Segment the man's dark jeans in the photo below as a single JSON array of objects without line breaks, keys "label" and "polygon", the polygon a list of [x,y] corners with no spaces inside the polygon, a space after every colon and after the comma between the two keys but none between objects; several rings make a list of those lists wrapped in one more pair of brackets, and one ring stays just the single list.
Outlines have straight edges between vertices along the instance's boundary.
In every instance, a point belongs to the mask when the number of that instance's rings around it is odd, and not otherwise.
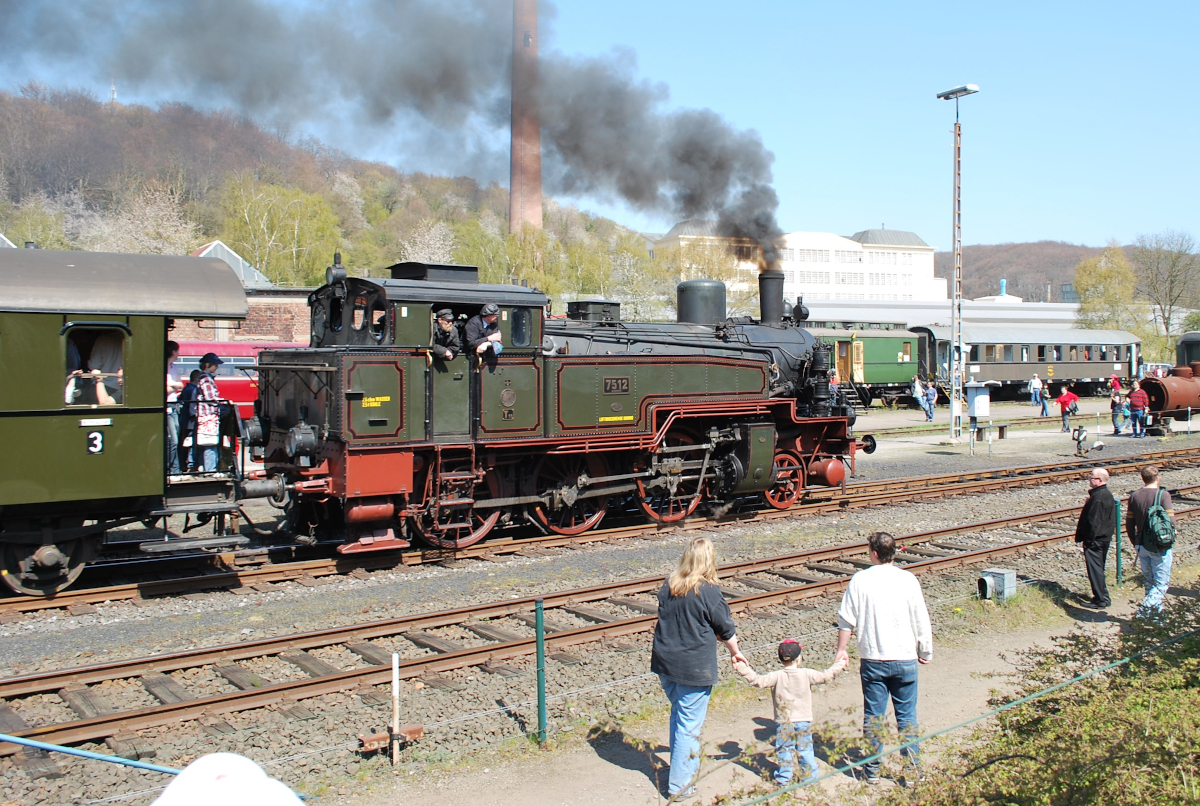
[{"label": "man's dark jeans", "polygon": [[[899,732],[906,741],[919,735],[916,716],[918,693],[918,661],[884,661],[863,659],[860,663],[860,675],[864,699],[864,734],[871,743],[873,755],[882,752],[883,744],[880,733],[885,723],[889,696],[895,710]],[[914,768],[919,762],[918,748],[916,744],[900,751]],[[877,760],[864,765],[862,769],[870,777],[877,776],[881,762]]]}]

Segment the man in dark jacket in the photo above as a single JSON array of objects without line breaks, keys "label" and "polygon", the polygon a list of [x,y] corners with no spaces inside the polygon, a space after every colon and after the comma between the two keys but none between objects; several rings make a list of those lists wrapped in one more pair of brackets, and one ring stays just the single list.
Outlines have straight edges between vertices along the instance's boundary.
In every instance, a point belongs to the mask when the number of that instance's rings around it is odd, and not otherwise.
[{"label": "man in dark jacket", "polygon": [[1116,500],[1107,487],[1109,473],[1101,467],[1092,471],[1089,481],[1089,496],[1081,512],[1076,531],[1075,539],[1082,547],[1093,596],[1087,606],[1094,609],[1103,609],[1111,605],[1105,577],[1106,562],[1111,540],[1117,531]]},{"label": "man in dark jacket", "polygon": [[442,309],[437,312],[435,330],[431,352],[434,357],[444,360],[451,360],[458,356],[463,350],[462,340],[457,328],[454,323],[454,315],[452,309]]},{"label": "man in dark jacket", "polygon": [[482,355],[490,349],[497,356],[502,350],[501,334],[497,321],[499,317],[499,306],[494,303],[488,303],[482,307],[480,314],[468,320],[465,330],[466,348],[470,352]]}]

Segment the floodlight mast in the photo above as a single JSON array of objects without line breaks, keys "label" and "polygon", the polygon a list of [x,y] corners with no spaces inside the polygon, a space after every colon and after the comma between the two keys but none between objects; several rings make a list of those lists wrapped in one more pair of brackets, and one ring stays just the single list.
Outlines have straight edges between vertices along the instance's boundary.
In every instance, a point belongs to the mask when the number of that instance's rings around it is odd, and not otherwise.
[{"label": "floodlight mast", "polygon": [[955,101],[954,151],[953,158],[953,243],[954,265],[951,340],[949,361],[950,401],[950,438],[953,443],[961,436],[962,416],[961,408],[963,383],[962,292],[961,196],[961,128],[958,105],[959,99],[978,92],[979,86],[972,84],[966,84],[936,94],[938,99]]}]

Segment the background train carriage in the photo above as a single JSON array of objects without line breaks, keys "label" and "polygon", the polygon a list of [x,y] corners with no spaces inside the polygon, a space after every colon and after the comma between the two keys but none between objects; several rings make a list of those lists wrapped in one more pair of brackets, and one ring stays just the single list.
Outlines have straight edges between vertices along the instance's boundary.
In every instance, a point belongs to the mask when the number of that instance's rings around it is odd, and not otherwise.
[{"label": "background train carriage", "polygon": [[[1093,394],[1100,390],[1112,375],[1116,374],[1127,388],[1129,378],[1136,378],[1140,354],[1140,343],[1137,337],[1127,331],[1048,328],[1026,325],[994,325],[964,324],[963,341],[967,354],[964,364],[966,377],[981,381],[999,381],[1001,386],[993,396],[1013,398],[1018,396],[1034,373],[1057,389],[1061,382],[1072,382],[1078,394]],[[921,337],[919,365],[923,377],[935,376],[943,386],[948,379],[948,364],[952,337],[951,328],[938,326],[919,326],[911,329]]]},{"label": "background train carriage", "polygon": [[868,407],[876,400],[882,400],[885,405],[892,406],[901,398],[909,396],[912,377],[919,374],[919,335],[907,330],[905,324],[893,323],[811,322],[804,323],[805,330],[823,341],[835,345],[833,359],[840,383],[848,387],[846,391],[853,403]]},{"label": "background train carriage", "polygon": [[[142,517],[165,506],[165,348],[171,319],[243,319],[248,309],[240,280],[225,263],[214,259],[22,249],[0,249],[0,439],[7,458],[0,466],[0,543],[3,549],[2,579],[16,592],[49,593],[72,582],[95,549],[106,528],[118,519]],[[222,490],[206,489],[204,497],[233,496],[228,481],[214,481]],[[96,384],[108,381],[108,399],[97,395]],[[104,363],[98,376],[89,371]]]}]

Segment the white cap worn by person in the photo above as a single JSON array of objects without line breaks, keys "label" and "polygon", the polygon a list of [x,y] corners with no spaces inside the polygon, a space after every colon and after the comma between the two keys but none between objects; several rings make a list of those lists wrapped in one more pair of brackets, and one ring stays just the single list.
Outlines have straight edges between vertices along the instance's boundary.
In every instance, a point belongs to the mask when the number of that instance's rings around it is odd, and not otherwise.
[{"label": "white cap worn by person", "polygon": [[269,777],[257,763],[243,756],[231,753],[213,753],[198,758],[184,768],[151,806],[299,806],[303,803],[285,784]]}]

